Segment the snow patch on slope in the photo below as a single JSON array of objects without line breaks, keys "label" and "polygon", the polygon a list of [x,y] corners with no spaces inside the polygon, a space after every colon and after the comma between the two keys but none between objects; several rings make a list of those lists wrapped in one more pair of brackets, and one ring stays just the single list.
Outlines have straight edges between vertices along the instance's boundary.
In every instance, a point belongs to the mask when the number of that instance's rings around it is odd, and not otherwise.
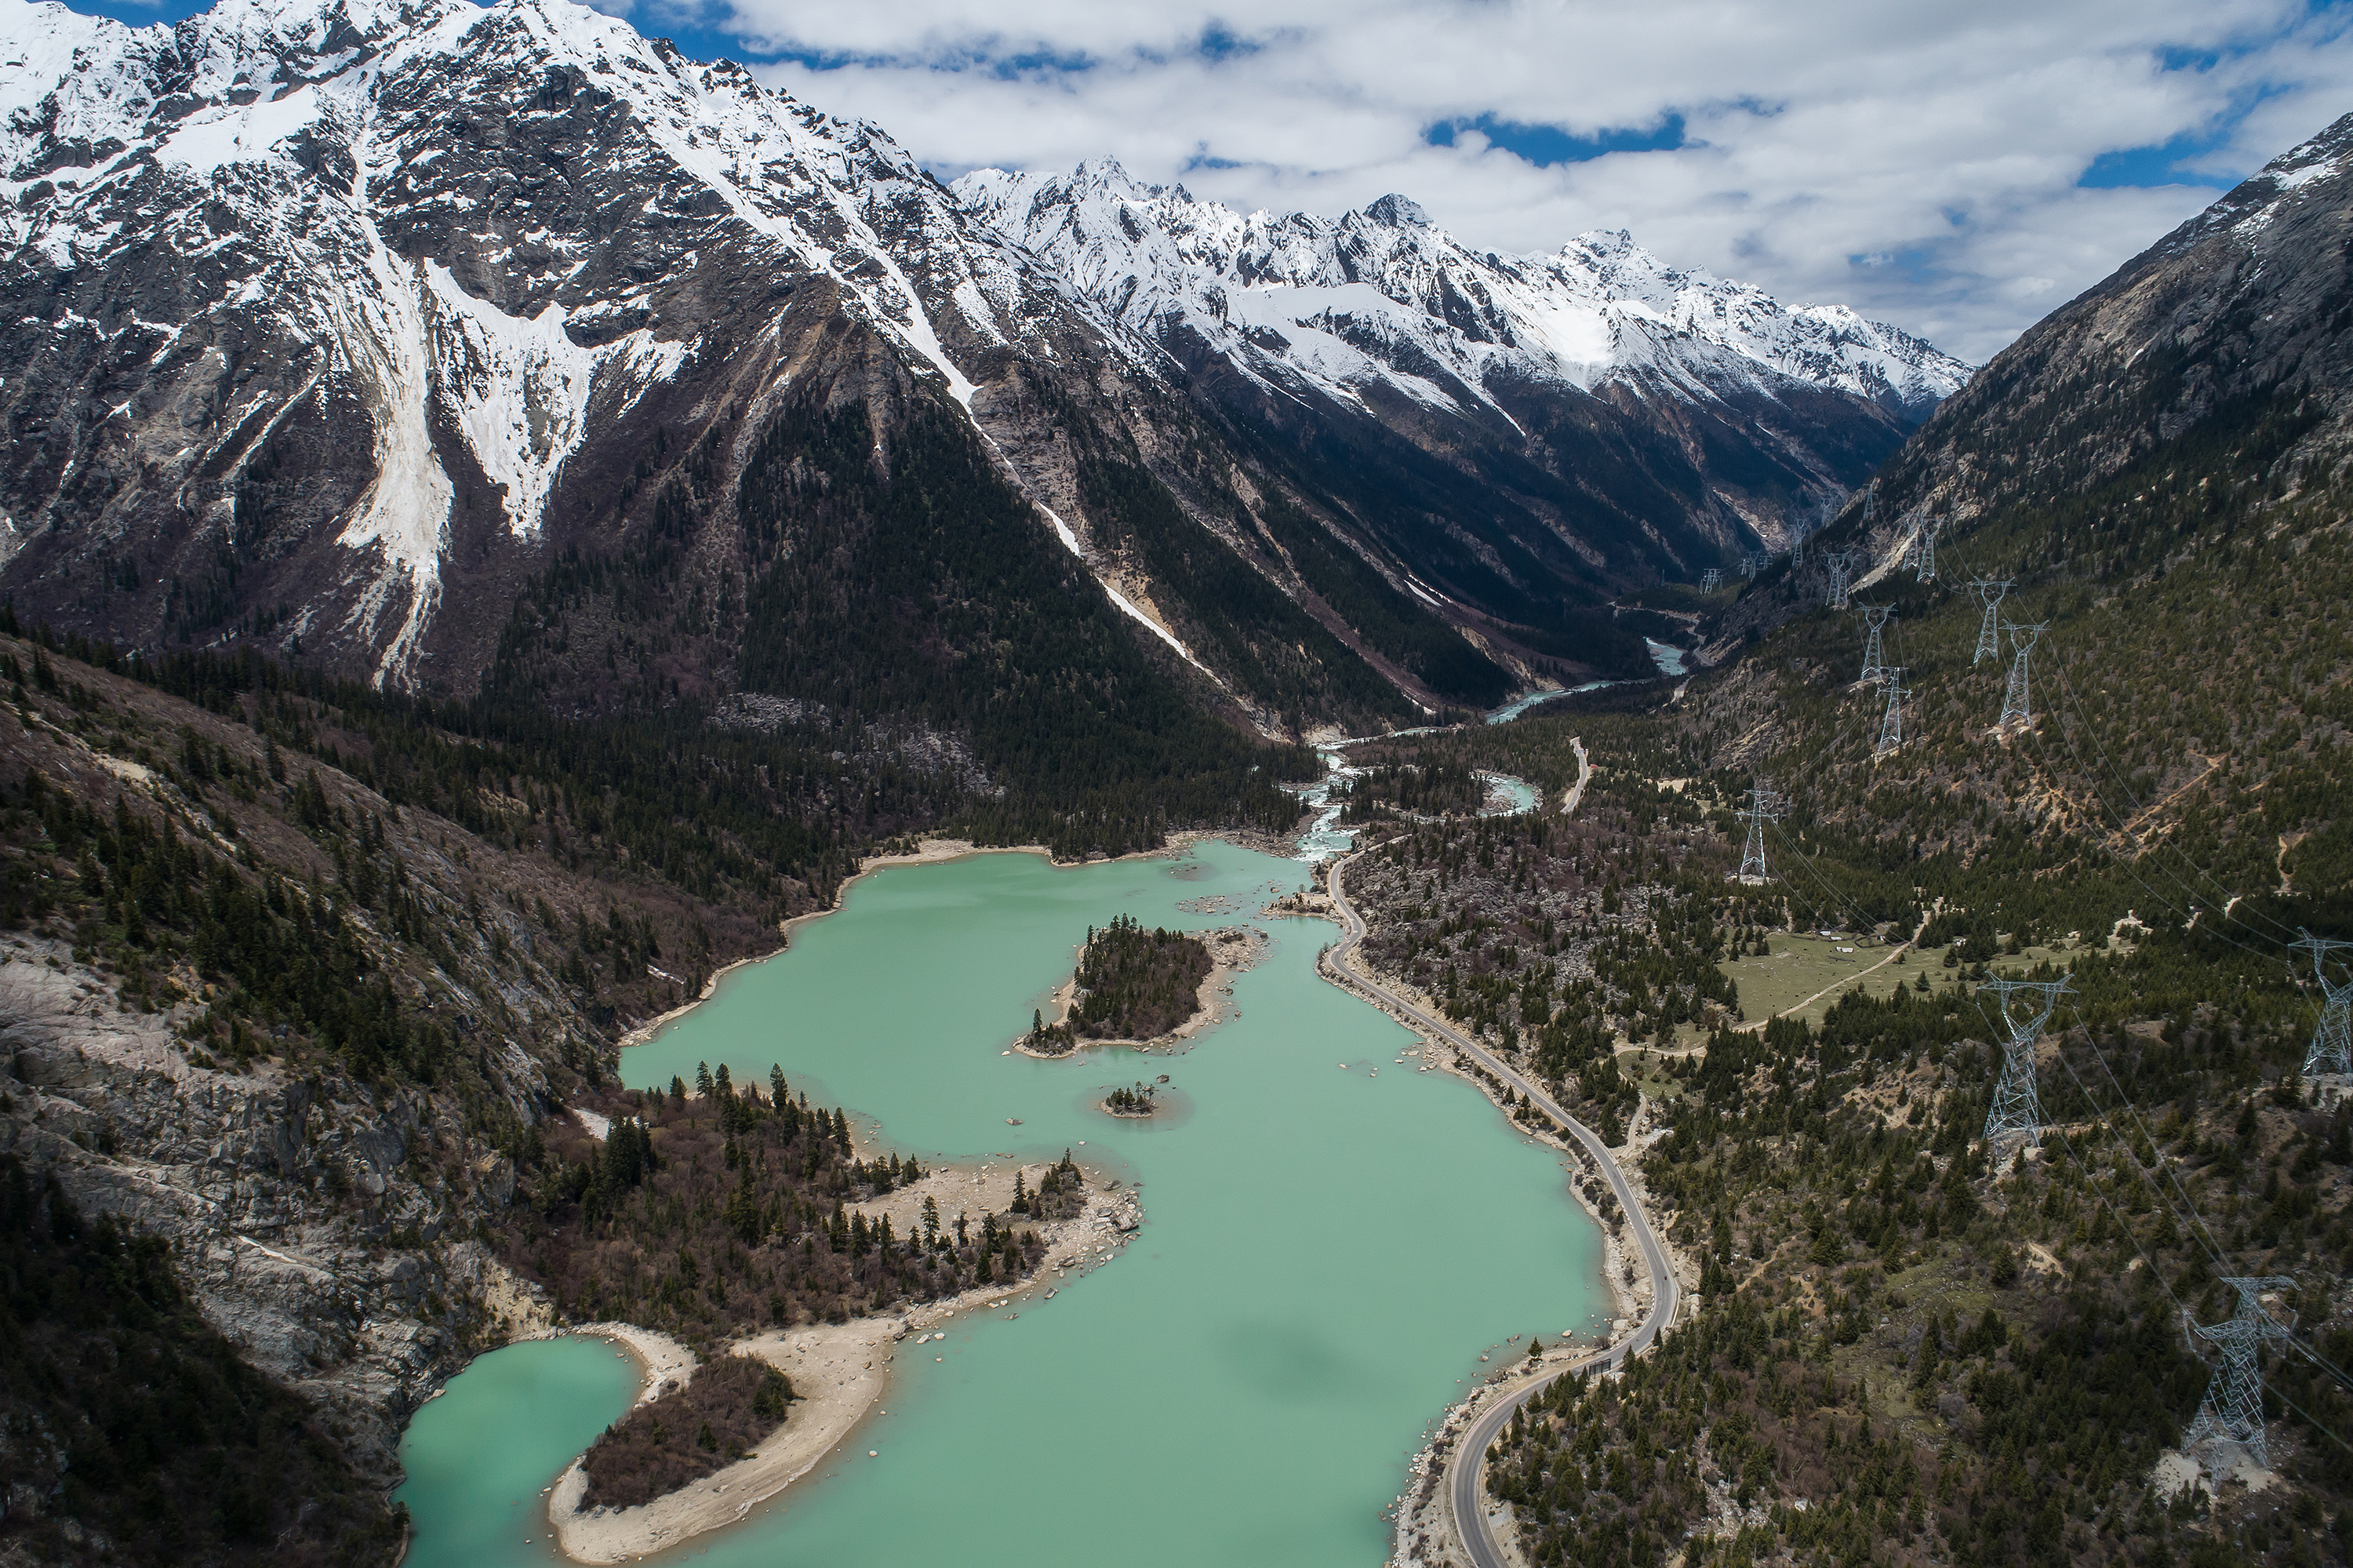
[{"label": "snow patch on slope", "polygon": [[585,437],[592,396],[602,387],[615,387],[614,413],[635,402],[647,387],[673,375],[687,355],[684,342],[659,342],[642,328],[594,349],[575,344],[565,330],[567,313],[552,302],[533,320],[516,318],[466,292],[439,263],[427,261],[424,273],[437,309],[434,339],[436,384],[488,480],[504,492],[508,527],[516,536],[534,536],[564,462]]},{"label": "snow patch on slope", "polygon": [[[399,261],[379,247],[367,260],[375,287],[372,295],[345,295],[353,308],[336,337],[346,370],[367,392],[375,436],[375,476],[340,535],[340,543],[358,552],[375,551],[382,566],[364,589],[348,624],[383,651],[375,677],[378,684],[408,670],[439,596],[438,570],[454,491],[434,449],[428,421],[433,381],[425,299]],[[399,629],[387,638],[383,629],[388,615],[400,614]]]}]

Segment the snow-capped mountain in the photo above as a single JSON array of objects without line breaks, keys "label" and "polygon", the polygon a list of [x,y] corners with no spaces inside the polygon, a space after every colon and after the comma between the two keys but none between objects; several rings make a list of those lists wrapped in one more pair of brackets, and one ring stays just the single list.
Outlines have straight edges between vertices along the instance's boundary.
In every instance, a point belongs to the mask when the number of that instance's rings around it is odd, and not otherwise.
[{"label": "snow-capped mountain", "polygon": [[[746,686],[817,702],[826,659],[782,652],[820,588],[782,570],[823,524],[848,583],[932,571],[926,659],[984,633],[969,609],[1057,581],[1055,616],[1103,616],[1198,696],[1267,728],[1376,724],[1549,678],[1643,667],[1642,645],[1596,607],[1626,586],[1687,575],[1837,505],[1963,368],[1899,334],[1662,267],[1619,237],[1521,261],[1470,251],[1396,197],[1339,221],[1238,216],[1093,168],[1067,182],[984,175],[952,194],[877,126],[841,120],[566,0],[227,0],[180,24],[136,28],[48,5],[0,0],[0,595],[34,617],[142,650],[245,644],[399,683],[459,692],[518,680],[572,710]],[[898,484],[987,510],[976,484],[1011,486],[1025,520],[983,564],[891,558]],[[575,585],[617,573],[636,586],[593,604]],[[1056,554],[1051,572],[1012,572],[1028,539]]]},{"label": "snow-capped mountain", "polygon": [[1176,187],[1142,184],[1109,159],[1061,175],[978,170],[955,182],[955,194],[992,228],[1044,258],[1076,288],[1150,342],[1187,328],[1255,376],[1306,381],[1345,397],[1377,380],[1414,398],[1460,408],[1477,402],[1501,408],[1504,387],[1554,381],[1586,392],[1613,381],[1648,394],[1704,397],[1736,388],[1772,396],[1791,382],[1876,401],[1916,423],[1968,379],[1969,366],[1917,338],[1839,306],[1785,307],[1758,288],[1665,265],[1623,233],[1588,232],[1555,253],[1520,258],[1474,249],[1433,223],[1411,199],[1392,195],[1334,220],[1303,213],[1243,215]]},{"label": "snow-capped mountain", "polygon": [[[560,0],[480,8],[463,0],[230,0],[179,26],[133,28],[51,5],[0,0],[0,229],[13,319],[4,366],[12,446],[0,519],[0,559],[67,521],[132,544],[179,535],[210,555],[214,535],[271,562],[268,499],[249,493],[287,469],[283,447],[306,445],[304,509],[333,517],[333,559],[309,562],[291,627],[314,643],[372,647],[384,672],[409,672],[447,585],[443,567],[485,490],[501,542],[535,542],[585,447],[686,369],[740,355],[741,338],[812,278],[923,373],[969,397],[917,279],[951,297],[956,334],[999,344],[993,304],[1020,294],[1001,243],[969,239],[946,196],[889,137],[759,88],[738,66],[700,66],[617,20]],[[309,533],[276,543],[317,556],[321,541]]]}]

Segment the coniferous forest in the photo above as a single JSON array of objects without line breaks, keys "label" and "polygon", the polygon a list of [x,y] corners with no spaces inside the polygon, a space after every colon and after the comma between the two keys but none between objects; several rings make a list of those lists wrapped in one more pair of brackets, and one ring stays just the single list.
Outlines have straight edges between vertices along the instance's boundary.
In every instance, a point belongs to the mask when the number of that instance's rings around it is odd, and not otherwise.
[{"label": "coniferous forest", "polygon": [[688,1383],[635,1407],[599,1436],[582,1459],[587,1485],[581,1503],[585,1509],[637,1507],[675,1490],[757,1451],[757,1445],[786,1422],[796,1394],[789,1379],[756,1356],[722,1353],[699,1365]]},{"label": "coniferous forest", "polygon": [[1037,1020],[1025,1042],[1030,1049],[1051,1054],[1066,1052],[1082,1041],[1148,1040],[1166,1034],[1194,1017],[1199,1011],[1198,990],[1214,967],[1208,947],[1198,937],[1155,927],[1146,932],[1133,916],[1122,915],[1103,927],[1090,927],[1074,978],[1074,997],[1067,1019],[1052,1026]]},{"label": "coniferous forest", "polygon": [[853,1206],[921,1179],[920,1167],[895,1155],[868,1160],[855,1155],[846,1116],[793,1098],[779,1070],[766,1086],[733,1085],[724,1064],[694,1087],[674,1081],[670,1093],[609,1092],[580,1103],[609,1118],[607,1136],[597,1140],[577,1121],[554,1121],[523,1155],[530,1202],[498,1241],[512,1267],[546,1288],[558,1311],[580,1320],[622,1319],[659,1329],[691,1345],[711,1346],[766,1327],[845,1319],[1027,1277],[1043,1256],[1037,1232],[1008,1214],[926,1212],[923,1224],[897,1234],[886,1214],[871,1222]]}]

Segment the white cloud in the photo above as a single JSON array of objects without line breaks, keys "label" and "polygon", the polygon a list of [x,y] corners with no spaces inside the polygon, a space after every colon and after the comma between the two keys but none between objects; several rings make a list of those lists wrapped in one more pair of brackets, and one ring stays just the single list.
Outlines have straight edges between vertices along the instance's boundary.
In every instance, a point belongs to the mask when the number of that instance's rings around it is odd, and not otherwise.
[{"label": "white cloud", "polygon": [[[2353,56],[2342,22],[2290,0],[2149,0],[2129,5],[1999,0],[1962,7],[1841,0],[1775,7],[1723,0],[1263,0],[1244,16],[1191,0],[1148,6],[1073,0],[906,0],[889,5],[806,5],[779,0],[712,0],[699,25],[743,38],[748,55],[790,54],[761,74],[823,109],[875,120],[944,175],[982,164],[1052,169],[1109,153],[1136,174],[1240,205],[1336,211],[1401,190],[1468,240],[1504,250],[1548,249],[1588,228],[1625,228],[1662,258],[1757,281],[1790,300],[1846,302],[1979,359],[2206,204],[2215,192],[2194,185],[2084,189],[2076,182],[2100,154],[2175,142],[2202,177],[2235,178],[2353,107]],[[1482,118],[1582,134],[1656,125],[1680,115],[1687,145],[1541,167],[1470,130],[1447,147],[1428,143],[1430,125]]]}]

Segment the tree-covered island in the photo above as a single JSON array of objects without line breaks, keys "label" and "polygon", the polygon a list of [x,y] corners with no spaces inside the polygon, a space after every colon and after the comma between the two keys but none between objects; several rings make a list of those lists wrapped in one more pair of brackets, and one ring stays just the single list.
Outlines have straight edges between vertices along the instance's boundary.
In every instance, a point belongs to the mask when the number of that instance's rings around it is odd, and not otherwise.
[{"label": "tree-covered island", "polygon": [[1200,937],[1157,927],[1146,931],[1133,916],[1122,915],[1106,927],[1090,928],[1071,988],[1071,1001],[1064,1020],[1049,1024],[1039,1009],[1021,1044],[1025,1050],[1046,1055],[1068,1054],[1082,1043],[1149,1040],[1167,1035],[1194,1019],[1205,1009],[1200,991],[1216,966],[1208,943]]}]

